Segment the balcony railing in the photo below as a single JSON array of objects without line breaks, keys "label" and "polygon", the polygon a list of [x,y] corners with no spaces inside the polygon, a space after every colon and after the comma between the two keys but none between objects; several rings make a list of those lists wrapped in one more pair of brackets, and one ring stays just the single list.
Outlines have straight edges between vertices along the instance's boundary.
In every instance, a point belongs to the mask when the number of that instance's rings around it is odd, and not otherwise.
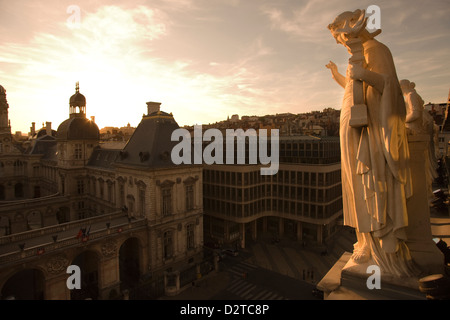
[{"label": "balcony railing", "polygon": [[[0,266],[14,262],[67,248],[89,243],[96,240],[111,236],[118,233],[124,233],[145,227],[148,221],[144,218],[140,219],[130,219],[121,212],[118,212],[67,223],[53,227],[49,227],[38,230],[25,232],[20,234],[12,235],[0,238],[3,241],[7,243],[2,245],[3,249],[0,255]],[[88,237],[76,237],[81,227],[93,226],[89,233]]]},{"label": "balcony railing", "polygon": [[21,241],[34,238],[38,236],[51,235],[74,228],[92,224],[101,221],[108,219],[115,219],[119,217],[126,216],[126,214],[121,211],[115,211],[117,212],[102,215],[60,224],[27,231],[4,236],[0,237],[0,245]]}]

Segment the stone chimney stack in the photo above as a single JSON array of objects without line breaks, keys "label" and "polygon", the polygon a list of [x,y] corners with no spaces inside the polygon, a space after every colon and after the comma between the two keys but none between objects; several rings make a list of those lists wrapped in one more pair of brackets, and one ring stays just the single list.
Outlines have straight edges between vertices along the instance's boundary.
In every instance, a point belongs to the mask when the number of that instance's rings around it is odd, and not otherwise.
[{"label": "stone chimney stack", "polygon": [[46,122],[46,134],[50,136],[52,135],[51,122]]},{"label": "stone chimney stack", "polygon": [[160,111],[160,107],[161,103],[159,102],[147,102],[148,115],[150,115],[152,113]]}]

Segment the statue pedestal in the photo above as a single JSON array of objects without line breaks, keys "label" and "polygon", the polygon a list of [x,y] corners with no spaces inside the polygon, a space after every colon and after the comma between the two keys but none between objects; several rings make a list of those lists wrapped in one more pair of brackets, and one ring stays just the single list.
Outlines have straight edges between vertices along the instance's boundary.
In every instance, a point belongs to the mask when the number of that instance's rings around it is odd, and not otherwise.
[{"label": "statue pedestal", "polygon": [[428,135],[409,135],[408,139],[410,154],[410,163],[412,176],[413,194],[407,201],[408,218],[407,239],[406,243],[415,264],[423,272],[417,277],[398,277],[381,272],[379,276],[380,288],[369,288],[368,281],[372,283],[373,272],[368,267],[376,264],[372,259],[363,264],[355,264],[351,258],[351,253],[346,252],[318,284],[317,289],[324,291],[324,300],[354,300],[365,299],[369,300],[390,299],[413,300],[425,300],[427,296],[419,291],[419,278],[434,274],[445,274],[444,258],[442,253],[437,247],[432,238],[428,200],[425,160],[427,155],[430,139]]},{"label": "statue pedestal", "polygon": [[396,278],[390,275],[381,273],[380,278],[380,289],[375,288],[371,289],[367,286],[367,280],[372,276],[371,272],[367,273],[368,266],[375,263],[370,261],[364,264],[355,264],[351,259],[351,253],[345,252],[337,262],[317,285],[318,289],[324,292],[324,300],[426,300],[426,295],[419,291],[418,278]]},{"label": "statue pedestal", "polygon": [[440,274],[444,273],[444,258],[442,253],[437,247],[432,238],[430,219],[430,211],[428,201],[428,184],[426,176],[425,159],[428,155],[430,136],[425,134],[423,135],[409,135],[408,138],[410,153],[410,163],[412,175],[413,189],[413,196],[407,200],[408,220],[407,239],[406,243],[410,251],[412,257],[417,266],[421,269],[424,275],[436,274]]}]

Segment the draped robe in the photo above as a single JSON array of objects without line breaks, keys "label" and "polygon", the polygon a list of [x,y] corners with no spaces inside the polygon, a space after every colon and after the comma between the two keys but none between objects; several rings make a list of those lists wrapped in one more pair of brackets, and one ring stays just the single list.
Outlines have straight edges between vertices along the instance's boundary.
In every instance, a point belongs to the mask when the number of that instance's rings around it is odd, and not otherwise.
[{"label": "draped robe", "polygon": [[409,273],[410,255],[405,243],[406,237],[405,229],[408,224],[406,201],[412,194],[411,172],[409,165],[409,151],[405,123],[406,110],[403,95],[399,85],[392,56],[389,49],[383,44],[374,39],[364,41],[365,68],[382,76],[384,83],[382,92],[364,82],[364,95],[368,113],[368,126],[361,128],[349,127],[350,109],[353,104],[352,93],[352,80],[347,77],[340,119],[341,169],[343,196],[343,210],[344,224],[355,228],[358,233],[370,233],[371,255],[379,265],[385,265],[388,272],[400,274]]}]

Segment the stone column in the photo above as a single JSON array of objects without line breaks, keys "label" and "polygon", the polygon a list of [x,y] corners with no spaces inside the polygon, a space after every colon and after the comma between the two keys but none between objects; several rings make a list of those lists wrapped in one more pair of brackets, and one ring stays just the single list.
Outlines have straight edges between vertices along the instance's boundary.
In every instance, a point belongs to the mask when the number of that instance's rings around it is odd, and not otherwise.
[{"label": "stone column", "polygon": [[252,240],[257,240],[257,220],[254,220],[252,223]]},{"label": "stone column", "polygon": [[323,242],[322,240],[323,236],[323,226],[324,225],[321,224],[317,225],[317,241],[320,246]]},{"label": "stone column", "polygon": [[106,257],[104,251],[103,256],[99,261],[98,278],[99,278],[98,285],[99,294],[99,298],[104,300],[108,299],[112,290],[116,290],[116,292],[120,292],[119,260],[118,253],[112,252],[106,254]]},{"label": "stone column", "polygon": [[430,139],[428,135],[409,135],[410,162],[412,175],[413,191],[413,196],[407,200],[408,220],[407,239],[406,243],[415,262],[425,274],[444,273],[444,260],[443,255],[432,239],[430,219],[430,212],[428,202],[428,197],[426,175],[425,160],[424,162]]},{"label": "stone column", "polygon": [[241,244],[241,248],[244,249],[245,249],[245,231],[246,233],[245,227],[245,223],[241,223],[240,226],[240,232]]},{"label": "stone column", "polygon": [[47,300],[70,300],[70,291],[67,286],[67,280],[70,275],[64,272],[64,270],[56,277],[48,278],[44,283],[45,288],[44,291],[45,296],[44,299]]}]

